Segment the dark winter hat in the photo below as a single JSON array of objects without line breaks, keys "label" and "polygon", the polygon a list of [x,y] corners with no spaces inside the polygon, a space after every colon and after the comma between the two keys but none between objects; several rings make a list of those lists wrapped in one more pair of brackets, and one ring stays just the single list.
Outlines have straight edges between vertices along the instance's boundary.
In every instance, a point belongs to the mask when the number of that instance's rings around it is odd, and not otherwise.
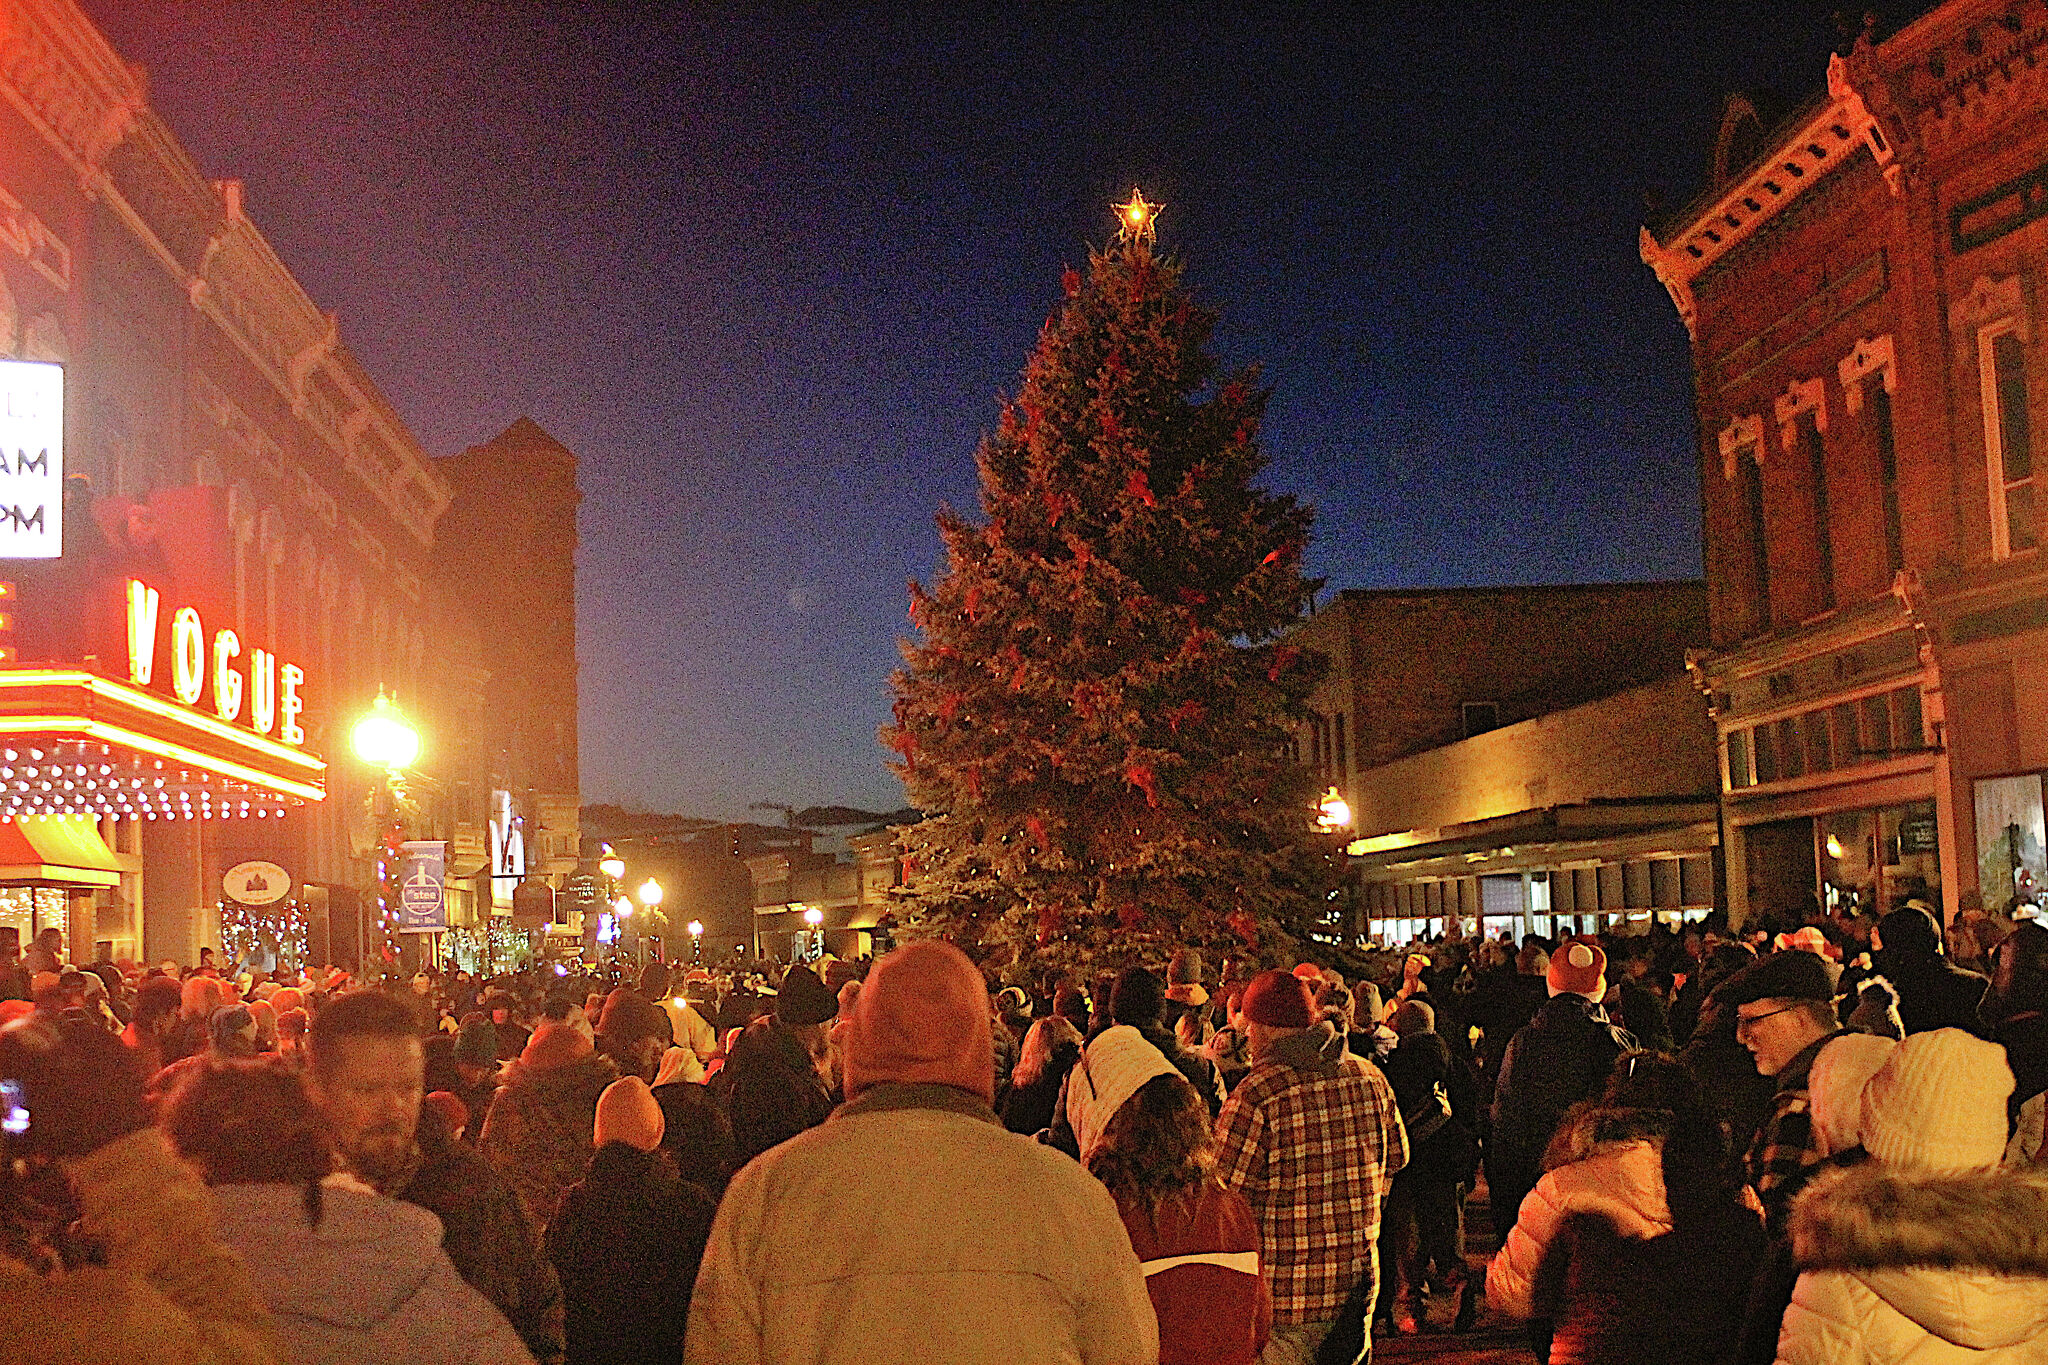
[{"label": "dark winter hat", "polygon": [[1825,966],[1818,956],[1802,950],[1794,949],[1775,953],[1735,973],[1719,989],[1718,994],[1727,1008],[1769,999],[1831,1001],[1834,991]]},{"label": "dark winter hat", "polygon": [[464,1017],[453,1051],[454,1060],[459,1064],[478,1066],[489,1066],[495,1063],[497,1055],[497,1037],[495,1027],[487,1014],[476,1012]]},{"label": "dark winter hat", "polygon": [[1165,987],[1158,976],[1145,968],[1129,968],[1118,976],[1111,992],[1111,1016],[1114,1023],[1141,1026],[1156,1024],[1161,1018],[1165,997]]},{"label": "dark winter hat", "polygon": [[607,1000],[597,1032],[611,1042],[623,1042],[652,1037],[672,1038],[672,1027],[667,1015],[662,1009],[634,991],[624,987],[613,989]]},{"label": "dark winter hat", "polygon": [[1167,968],[1166,979],[1169,986],[1201,985],[1205,972],[1205,962],[1200,952],[1192,948],[1180,948],[1172,955]]},{"label": "dark winter hat", "polygon": [[1055,993],[1054,1014],[1084,1027],[1088,1021],[1089,1005],[1084,992],[1077,986],[1071,983],[1062,983]]},{"label": "dark winter hat", "polygon": [[1250,1022],[1278,1028],[1308,1028],[1314,1023],[1313,1003],[1305,982],[1293,974],[1277,969],[1259,973],[1246,986],[1242,1003],[1243,1013]]},{"label": "dark winter hat", "polygon": [[793,1027],[826,1023],[837,1017],[838,1005],[836,995],[824,985],[815,972],[804,966],[792,966],[786,973],[778,990],[775,1007],[775,1016],[782,1024]]},{"label": "dark winter hat", "polygon": [[1915,903],[1909,902],[1884,916],[1879,922],[1878,931],[1883,951],[1888,955],[1916,957],[1941,955],[1942,947],[1942,934],[1939,926],[1932,915]]}]

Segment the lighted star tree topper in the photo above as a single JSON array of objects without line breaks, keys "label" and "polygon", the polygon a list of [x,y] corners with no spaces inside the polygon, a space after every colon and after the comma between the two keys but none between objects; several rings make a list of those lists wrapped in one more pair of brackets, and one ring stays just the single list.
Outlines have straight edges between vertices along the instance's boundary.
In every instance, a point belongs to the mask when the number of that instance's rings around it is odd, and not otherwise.
[{"label": "lighted star tree topper", "polygon": [[1155,238],[1155,223],[1163,205],[1146,201],[1135,186],[1131,198],[1124,204],[1111,206],[1118,212],[1119,227],[1118,242],[1151,244]]}]

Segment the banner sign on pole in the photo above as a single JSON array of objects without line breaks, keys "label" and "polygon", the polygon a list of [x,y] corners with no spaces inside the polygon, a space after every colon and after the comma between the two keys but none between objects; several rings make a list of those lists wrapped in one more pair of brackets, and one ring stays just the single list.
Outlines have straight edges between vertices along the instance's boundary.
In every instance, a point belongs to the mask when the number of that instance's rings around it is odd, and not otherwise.
[{"label": "banner sign on pole", "polygon": [[447,930],[444,890],[446,841],[406,841],[401,846],[399,933],[439,933]]}]

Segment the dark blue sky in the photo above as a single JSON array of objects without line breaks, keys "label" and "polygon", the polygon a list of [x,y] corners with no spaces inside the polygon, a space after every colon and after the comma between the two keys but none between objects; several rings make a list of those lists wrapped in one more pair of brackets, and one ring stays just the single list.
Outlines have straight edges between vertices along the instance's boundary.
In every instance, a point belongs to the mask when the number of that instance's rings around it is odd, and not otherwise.
[{"label": "dark blue sky", "polygon": [[973,449],[1058,295],[1059,272],[1110,231],[1109,203],[1136,184],[1165,205],[1160,238],[1223,317],[1226,358],[1263,361],[1275,394],[1265,432],[1272,486],[1307,497],[1320,514],[1309,566],[1336,587],[1681,577],[1699,573],[1696,471],[1685,333],[1635,248],[1645,189],[1682,199],[1697,188],[1725,90],[1771,86],[1796,97],[1820,86],[1832,30],[1824,4],[1641,3],[1624,23],[1606,6],[1232,6],[1019,6],[847,12],[838,7],[85,0],[207,174],[245,179],[251,213],[434,454],[453,453],[529,413],[582,456],[580,636],[584,798],[739,817],[749,802],[899,804],[875,743],[910,577],[935,571],[937,505],[973,505]]}]

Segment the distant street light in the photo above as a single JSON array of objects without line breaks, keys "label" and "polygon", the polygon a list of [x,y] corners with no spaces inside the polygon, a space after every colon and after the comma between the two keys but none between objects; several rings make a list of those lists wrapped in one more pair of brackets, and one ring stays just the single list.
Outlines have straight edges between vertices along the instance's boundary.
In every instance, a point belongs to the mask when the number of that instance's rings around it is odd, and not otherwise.
[{"label": "distant street light", "polygon": [[1353,819],[1351,810],[1338,788],[1333,784],[1319,800],[1317,822],[1320,828],[1327,833],[1333,833],[1350,827]]},{"label": "distant street light", "polygon": [[625,861],[616,854],[611,845],[607,843],[602,846],[602,855],[599,865],[601,873],[615,882],[623,878],[626,870]]},{"label": "distant street light", "polygon": [[687,930],[691,937],[692,943],[692,960],[693,966],[701,960],[701,939],[704,929],[702,922],[698,920],[691,920],[687,926]]},{"label": "distant street light", "polygon": [[802,915],[806,923],[814,929],[822,923],[823,913],[821,908],[813,906],[806,909]]},{"label": "distant street light", "polygon": [[663,899],[663,887],[651,876],[638,888],[637,895],[641,904],[650,909],[659,906]]}]

